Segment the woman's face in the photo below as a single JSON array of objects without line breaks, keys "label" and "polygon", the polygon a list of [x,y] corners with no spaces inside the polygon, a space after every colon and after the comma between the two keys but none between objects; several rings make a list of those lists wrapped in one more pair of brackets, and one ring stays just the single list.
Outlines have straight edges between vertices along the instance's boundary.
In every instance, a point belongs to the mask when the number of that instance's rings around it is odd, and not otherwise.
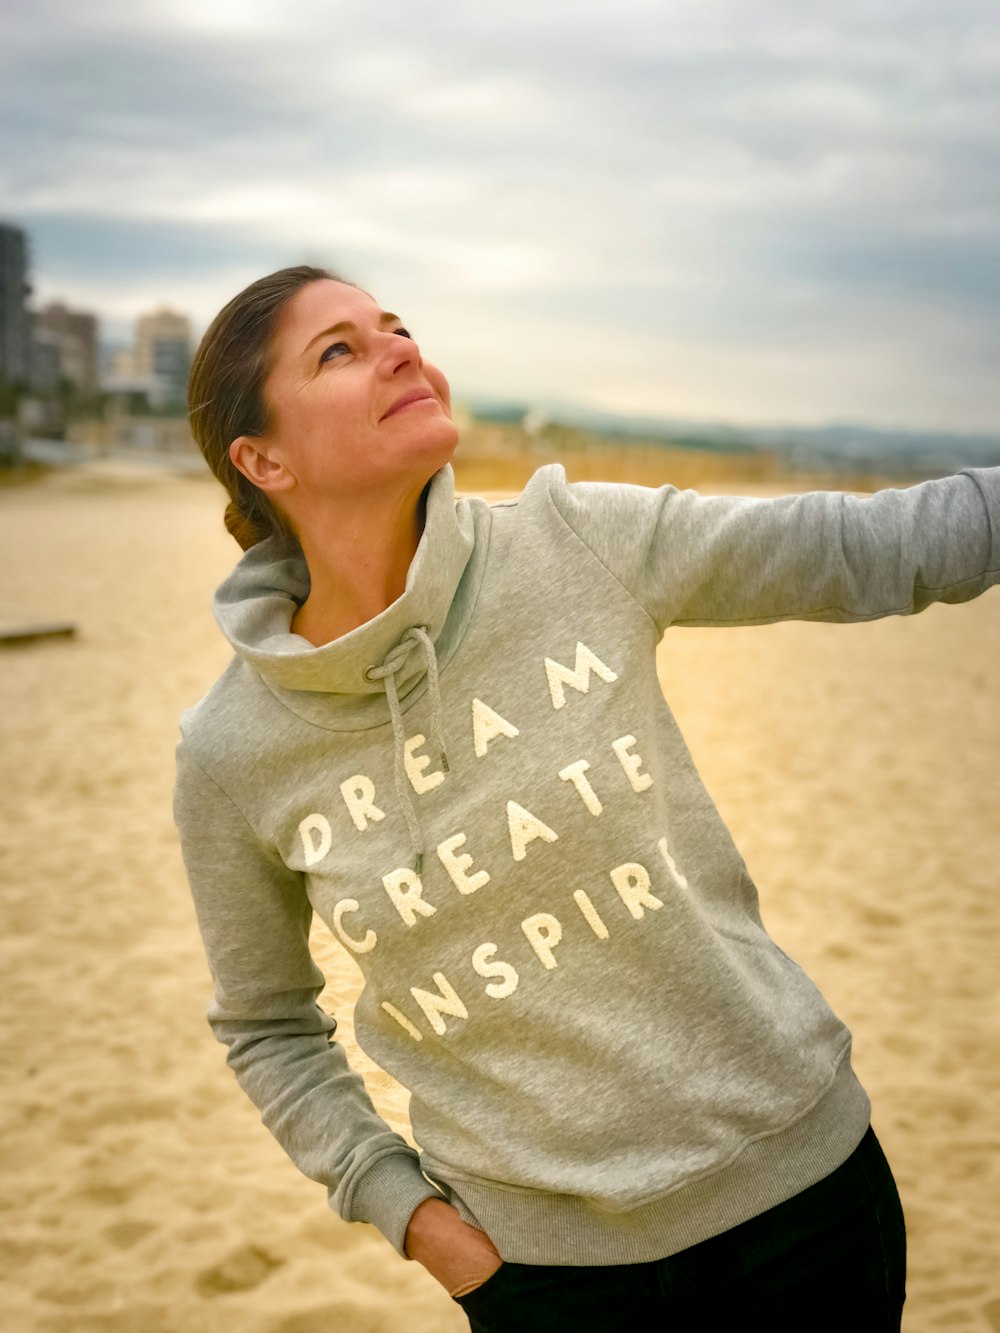
[{"label": "woman's face", "polygon": [[276,328],[264,390],[272,421],[266,441],[268,455],[284,464],[296,487],[318,500],[322,495],[353,496],[402,481],[421,485],[452,457],[459,436],[451,419],[449,387],[443,373],[423,360],[417,343],[397,316],[383,311],[369,295],[347,284],[323,279],[304,286],[286,306]]}]

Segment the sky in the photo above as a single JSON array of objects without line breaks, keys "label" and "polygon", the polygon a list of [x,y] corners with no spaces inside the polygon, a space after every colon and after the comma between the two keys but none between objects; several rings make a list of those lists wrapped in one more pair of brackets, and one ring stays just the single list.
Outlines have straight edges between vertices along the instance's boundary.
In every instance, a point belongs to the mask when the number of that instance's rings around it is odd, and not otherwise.
[{"label": "sky", "polygon": [[30,234],[35,305],[58,299],[98,314],[106,340],[128,340],[136,315],[165,303],[190,315],[197,338],[223,303],[253,279],[290,263],[318,263],[361,285],[404,321],[462,398],[572,403],[612,412],[748,425],[808,425],[850,421],[900,429],[1000,431],[1000,6],[985,0],[504,0],[504,4],[320,0],[10,0],[0,12],[0,217]]}]

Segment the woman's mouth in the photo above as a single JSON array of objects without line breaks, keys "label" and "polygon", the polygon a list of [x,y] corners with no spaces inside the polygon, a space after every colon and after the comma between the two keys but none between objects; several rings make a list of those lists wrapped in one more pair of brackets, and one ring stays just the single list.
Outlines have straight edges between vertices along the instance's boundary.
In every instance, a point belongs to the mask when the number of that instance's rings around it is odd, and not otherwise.
[{"label": "woman's mouth", "polygon": [[399,411],[416,403],[426,401],[434,401],[434,394],[429,389],[415,389],[401,396],[379,420],[383,420]]}]

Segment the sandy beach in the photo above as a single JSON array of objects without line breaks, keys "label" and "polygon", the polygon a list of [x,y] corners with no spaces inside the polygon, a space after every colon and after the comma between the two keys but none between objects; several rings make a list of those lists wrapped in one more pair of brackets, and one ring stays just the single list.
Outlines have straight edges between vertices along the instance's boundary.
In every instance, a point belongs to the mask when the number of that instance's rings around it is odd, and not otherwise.
[{"label": "sandy beach", "polygon": [[[301,1176],[261,1124],[204,1021],[211,988],[171,819],[176,718],[206,690],[230,657],[210,612],[210,594],[240,554],[222,526],[223,491],[207,477],[167,476],[114,465],[58,472],[29,485],[0,489],[0,540],[5,572],[0,627],[70,620],[78,635],[0,650],[2,740],[3,1054],[0,1324],[11,1333],[458,1333],[469,1326],[460,1309],[419,1265],[401,1260],[375,1228],[343,1222],[328,1209],[324,1188]],[[810,975],[854,1033],[855,1066],[873,1101],[873,1121],[899,1185],[910,1236],[906,1333],[1000,1330],[1000,686],[1000,591],[970,603],[860,626],[789,624],[734,630],[670,630],[659,648],[660,678],[698,765],[758,884],[766,927]],[[315,952],[329,979],[322,1006],[338,1015],[340,1036],[388,1122],[409,1137],[406,1094],[355,1047],[350,1014],[360,975],[344,949],[315,927]]]}]

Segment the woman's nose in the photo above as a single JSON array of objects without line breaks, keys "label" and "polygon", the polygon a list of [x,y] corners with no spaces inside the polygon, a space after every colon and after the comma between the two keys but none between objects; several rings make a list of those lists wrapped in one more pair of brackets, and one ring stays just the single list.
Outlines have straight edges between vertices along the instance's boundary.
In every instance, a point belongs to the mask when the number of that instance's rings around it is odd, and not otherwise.
[{"label": "woman's nose", "polygon": [[406,366],[415,365],[420,366],[422,362],[420,351],[414,339],[396,334],[388,334],[385,348],[382,355],[381,364],[384,373],[390,376]]}]

